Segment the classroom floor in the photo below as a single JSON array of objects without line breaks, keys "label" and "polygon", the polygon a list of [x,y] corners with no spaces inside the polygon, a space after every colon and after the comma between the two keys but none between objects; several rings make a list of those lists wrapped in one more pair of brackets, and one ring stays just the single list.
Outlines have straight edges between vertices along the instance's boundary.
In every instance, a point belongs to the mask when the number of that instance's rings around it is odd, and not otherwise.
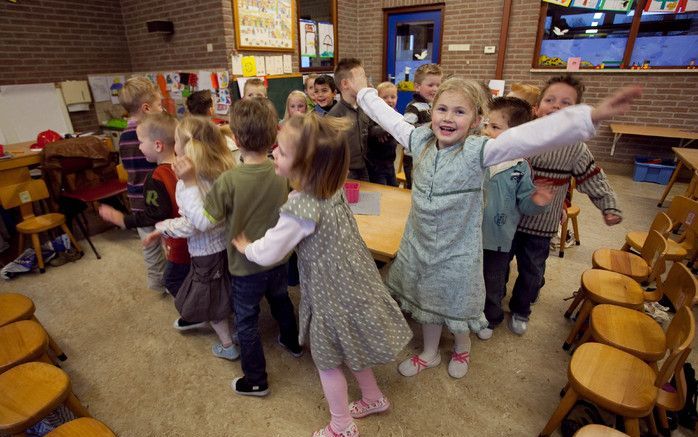
[{"label": "classroom floor", "polygon": [[[135,232],[112,230],[93,238],[103,257],[98,261],[86,246],[86,256],[78,262],[0,283],[0,290],[26,293],[35,301],[37,316],[70,358],[62,366],[71,377],[74,391],[95,417],[103,421],[121,436],[307,436],[329,422],[329,412],[309,353],[297,360],[274,343],[277,333],[267,307],[263,308],[260,322],[266,353],[271,393],[266,399],[236,396],[228,385],[233,378],[241,375],[240,364],[213,357],[210,349],[216,338],[211,330],[183,334],[170,327],[177,316],[171,297],[151,292],[144,287],[145,276],[139,241]],[[442,341],[443,364],[409,379],[398,375],[395,363],[374,369],[380,385],[394,406],[388,413],[359,420],[359,428],[363,436],[534,436],[540,432],[559,401],[558,393],[565,383],[569,355],[560,348],[571,326],[562,316],[569,302],[564,300],[578,287],[580,274],[589,267],[593,250],[601,246],[621,247],[627,230],[647,228],[657,210],[656,204],[665,186],[633,182],[629,176],[609,175],[626,220],[611,229],[603,226],[602,217],[586,196],[576,193],[574,203],[580,206],[581,245],[567,249],[565,259],[552,252],[546,270],[546,284],[532,314],[528,332],[522,337],[513,336],[503,324],[489,341],[483,343],[473,335],[472,362],[468,375],[460,381],[450,378],[445,370],[453,339],[445,332]],[[414,338],[398,359],[405,359],[417,350],[422,334],[416,329]],[[686,184],[676,184],[668,198],[683,193]],[[351,399],[358,395],[356,384],[349,378]],[[293,287],[291,296],[297,304],[300,291]],[[673,435],[691,435],[685,429]],[[697,363],[695,352],[689,360]]]}]

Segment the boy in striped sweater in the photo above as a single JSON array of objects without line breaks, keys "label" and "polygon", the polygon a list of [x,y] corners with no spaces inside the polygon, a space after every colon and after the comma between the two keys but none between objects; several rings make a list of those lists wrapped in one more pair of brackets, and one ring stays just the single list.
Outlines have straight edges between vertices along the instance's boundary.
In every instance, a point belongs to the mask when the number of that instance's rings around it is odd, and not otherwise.
[{"label": "boy in striped sweater", "polygon": [[[610,226],[620,223],[622,219],[621,211],[617,207],[616,197],[602,169],[595,164],[594,158],[585,143],[578,143],[568,147],[528,158],[536,181],[545,181],[554,185],[554,197],[547,212],[533,216],[523,216],[520,222],[512,244],[511,257],[516,256],[517,260],[518,276],[515,283],[509,305],[511,313],[509,327],[514,334],[522,335],[526,332],[532,304],[538,297],[539,292],[544,284],[545,263],[548,257],[550,240],[557,232],[563,214],[563,204],[571,177],[575,177],[578,191],[588,195],[596,207],[602,212],[605,223]],[[536,117],[543,117],[564,108],[581,102],[585,86],[574,77],[567,75],[550,78],[541,92],[538,104],[534,110]]]}]

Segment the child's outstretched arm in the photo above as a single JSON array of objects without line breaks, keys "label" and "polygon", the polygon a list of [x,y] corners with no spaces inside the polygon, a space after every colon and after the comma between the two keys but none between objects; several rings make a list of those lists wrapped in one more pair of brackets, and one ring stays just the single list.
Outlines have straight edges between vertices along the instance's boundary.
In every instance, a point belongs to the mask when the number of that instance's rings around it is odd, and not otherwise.
[{"label": "child's outstretched arm", "polygon": [[279,220],[276,226],[268,230],[263,237],[251,243],[243,233],[239,235],[231,242],[239,252],[245,255],[247,259],[257,264],[264,266],[274,265],[280,261],[302,240],[313,233],[315,230],[315,222],[298,218],[287,214],[281,213]]},{"label": "child's outstretched arm", "polygon": [[545,152],[557,149],[583,141],[593,136],[595,132],[595,124],[611,118],[616,115],[620,115],[628,111],[633,100],[641,95],[641,88],[636,86],[623,88],[610,97],[604,100],[595,108],[585,105],[576,105],[563,109],[552,114],[512,128],[504,132],[495,139],[488,140],[484,147],[483,154],[483,165],[488,166],[520,157],[538,155]]},{"label": "child's outstretched arm", "polygon": [[403,116],[393,109],[378,96],[377,91],[373,88],[369,88],[366,76],[364,70],[352,69],[353,76],[351,82],[353,91],[357,93],[357,103],[366,114],[386,131],[391,134],[396,141],[404,147],[409,150],[409,139],[411,133],[416,127],[405,121]]}]

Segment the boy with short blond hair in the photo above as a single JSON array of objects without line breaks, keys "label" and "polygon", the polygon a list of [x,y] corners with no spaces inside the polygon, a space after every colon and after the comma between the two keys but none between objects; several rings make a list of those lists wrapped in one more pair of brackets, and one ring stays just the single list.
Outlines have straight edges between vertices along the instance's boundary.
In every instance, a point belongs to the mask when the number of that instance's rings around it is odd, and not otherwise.
[{"label": "boy with short blond hair", "polygon": [[[140,143],[137,136],[136,129],[141,119],[147,115],[162,112],[161,95],[157,87],[144,76],[136,76],[127,80],[119,93],[119,102],[127,110],[129,117],[126,129],[121,133],[119,143],[119,152],[122,163],[128,175],[127,188],[127,195],[132,213],[144,211],[145,203],[143,194],[144,184],[147,177],[157,166],[149,162],[140,150]],[[147,287],[155,291],[164,292],[163,274],[165,267],[165,260],[160,246],[143,247],[143,253],[147,271]],[[141,239],[142,239],[155,229],[150,226],[136,229]]]},{"label": "boy with short blond hair", "polygon": [[[385,185],[394,186],[398,186],[396,177],[394,164],[396,156],[397,141],[388,133],[376,123],[371,120],[370,124],[368,137],[367,166],[370,182]],[[376,88],[379,97],[385,101],[390,107],[395,108],[397,101],[397,86],[391,82],[382,82]]]},{"label": "boy with short blond hair", "polygon": [[[415,70],[414,82],[415,92],[412,99],[408,104],[404,113],[404,120],[418,127],[431,122],[431,106],[434,98],[443,78],[443,72],[441,68],[438,64],[423,64]],[[412,158],[406,151],[403,160],[403,167],[406,179],[406,188],[411,188]]]},{"label": "boy with short blond hair", "polygon": [[356,104],[356,94],[353,90],[353,77],[352,72],[357,69],[363,70],[361,61],[355,58],[344,58],[339,61],[334,72],[334,78],[340,92],[340,101],[328,112],[328,116],[339,117],[345,117],[352,122],[352,127],[347,131],[346,136],[350,151],[349,178],[359,180],[369,181],[369,176],[366,164],[366,155],[369,126],[372,122]]},{"label": "boy with short blond hair", "polygon": [[265,85],[263,80],[258,78],[251,78],[245,82],[243,89],[243,94],[242,99],[259,98],[267,98],[267,89]]}]

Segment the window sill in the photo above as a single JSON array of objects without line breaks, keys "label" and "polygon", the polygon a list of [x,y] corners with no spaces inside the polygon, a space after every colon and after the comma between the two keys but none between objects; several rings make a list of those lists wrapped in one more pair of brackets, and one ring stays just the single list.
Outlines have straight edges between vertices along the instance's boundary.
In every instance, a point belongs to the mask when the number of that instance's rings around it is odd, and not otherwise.
[{"label": "window sill", "polygon": [[689,69],[685,68],[671,69],[667,68],[663,69],[661,68],[639,69],[614,69],[610,68],[606,69],[582,69],[575,71],[569,71],[563,68],[532,68],[528,71],[532,73],[563,73],[586,74],[637,74],[660,73],[687,74],[698,74],[698,69]]}]

